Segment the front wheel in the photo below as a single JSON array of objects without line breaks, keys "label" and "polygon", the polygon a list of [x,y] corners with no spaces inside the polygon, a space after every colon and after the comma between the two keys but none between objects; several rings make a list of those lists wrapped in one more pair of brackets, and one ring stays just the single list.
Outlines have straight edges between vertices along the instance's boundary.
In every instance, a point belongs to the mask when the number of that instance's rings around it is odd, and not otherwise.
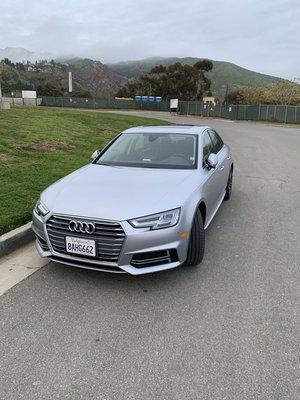
[{"label": "front wheel", "polygon": [[233,173],[233,169],[231,168],[228,179],[227,183],[226,190],[224,198],[225,201],[229,200],[231,196],[232,189]]},{"label": "front wheel", "polygon": [[205,234],[203,220],[201,213],[198,208],[194,218],[194,219],[191,231],[190,236],[186,261],[184,265],[187,266],[194,266],[201,263],[204,255],[205,243]]}]

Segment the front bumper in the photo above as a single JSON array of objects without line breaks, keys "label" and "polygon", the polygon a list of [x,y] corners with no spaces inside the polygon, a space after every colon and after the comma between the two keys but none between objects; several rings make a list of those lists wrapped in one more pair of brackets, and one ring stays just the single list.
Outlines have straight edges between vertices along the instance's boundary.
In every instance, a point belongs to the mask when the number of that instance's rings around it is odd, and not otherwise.
[{"label": "front bumper", "polygon": [[[106,262],[100,261],[93,257],[85,257],[67,254],[58,252],[53,249],[46,227],[47,222],[52,216],[51,212],[45,217],[39,216],[33,211],[33,230],[37,236],[36,245],[38,253],[42,257],[47,257],[56,262],[87,269],[117,273],[129,273],[133,275],[137,275],[170,269],[182,265],[186,259],[189,237],[181,237],[182,231],[189,231],[190,227],[185,220],[181,217],[177,225],[173,227],[151,231],[139,228],[139,229],[134,228],[126,221],[119,222],[125,233],[125,238],[119,256],[118,262]],[[156,258],[156,262],[148,266],[139,261],[132,265],[134,257],[143,259],[144,253],[149,254],[156,254],[171,254],[170,258],[164,257],[160,257]],[[75,216],[78,220],[82,217]]]}]

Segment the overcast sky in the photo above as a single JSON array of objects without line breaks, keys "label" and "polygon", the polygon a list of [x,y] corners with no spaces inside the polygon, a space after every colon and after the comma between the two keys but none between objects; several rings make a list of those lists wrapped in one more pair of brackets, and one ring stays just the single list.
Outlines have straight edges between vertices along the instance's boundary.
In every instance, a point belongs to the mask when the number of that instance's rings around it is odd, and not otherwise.
[{"label": "overcast sky", "polygon": [[37,52],[47,52],[56,55],[84,56],[108,62],[157,56],[194,56],[229,61],[256,71],[289,78],[300,77],[300,0],[119,0],[0,0],[0,48],[9,47],[22,47]]}]

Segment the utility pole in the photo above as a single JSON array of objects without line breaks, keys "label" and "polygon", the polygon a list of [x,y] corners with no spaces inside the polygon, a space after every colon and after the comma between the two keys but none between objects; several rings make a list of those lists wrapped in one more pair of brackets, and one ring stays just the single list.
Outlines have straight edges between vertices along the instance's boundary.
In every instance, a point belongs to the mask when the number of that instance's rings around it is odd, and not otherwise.
[{"label": "utility pole", "polygon": [[228,90],[228,84],[226,84],[225,100],[225,102],[226,106],[228,102],[228,100],[227,102]]},{"label": "utility pole", "polygon": [[72,83],[72,72],[70,71],[69,70],[68,75],[69,89],[69,93],[71,94],[73,90]]}]

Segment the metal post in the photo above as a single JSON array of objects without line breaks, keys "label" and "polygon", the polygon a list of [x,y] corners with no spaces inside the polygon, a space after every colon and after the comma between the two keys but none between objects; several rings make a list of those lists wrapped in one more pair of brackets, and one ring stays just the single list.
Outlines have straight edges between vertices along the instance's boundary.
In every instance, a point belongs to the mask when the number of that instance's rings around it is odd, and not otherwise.
[{"label": "metal post", "polygon": [[261,104],[259,104],[258,116],[258,120],[260,120],[261,116]]},{"label": "metal post", "polygon": [[268,122],[269,118],[269,105],[267,105],[266,115],[266,119]]},{"label": "metal post", "polygon": [[189,115],[189,100],[187,103],[187,114],[185,115]]},{"label": "metal post", "polygon": [[225,98],[225,102],[226,106],[228,103],[227,99],[229,86],[228,87],[228,83],[226,85]]},{"label": "metal post", "polygon": [[238,120],[238,118],[239,106],[237,103],[236,108],[236,120]]},{"label": "metal post", "polygon": [[285,113],[285,121],[283,122],[287,123],[287,115],[288,107],[286,104]]}]

